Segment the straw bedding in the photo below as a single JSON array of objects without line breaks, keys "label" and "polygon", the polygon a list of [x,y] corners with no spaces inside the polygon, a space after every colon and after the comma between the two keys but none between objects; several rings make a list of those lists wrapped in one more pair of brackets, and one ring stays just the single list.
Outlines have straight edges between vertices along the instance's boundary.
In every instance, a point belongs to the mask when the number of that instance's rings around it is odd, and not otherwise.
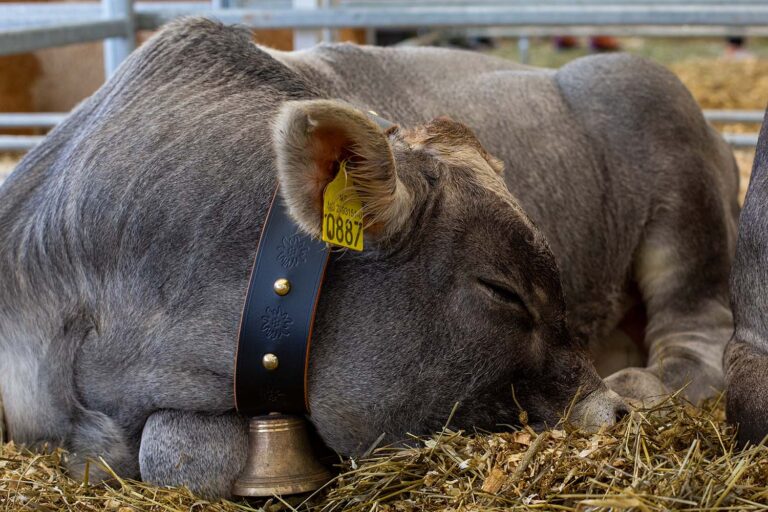
[{"label": "straw bedding", "polygon": [[320,511],[351,510],[403,511],[422,510],[670,510],[765,510],[768,506],[768,449],[763,445],[737,449],[734,440],[735,430],[726,424],[720,398],[698,409],[673,398],[652,409],[634,411],[615,427],[590,434],[575,430],[565,424],[539,434],[525,427],[512,432],[497,434],[457,432],[448,427],[430,438],[412,439],[416,444],[409,448],[383,447],[361,460],[342,462],[340,475],[323,490],[308,498],[291,498],[289,503],[276,498],[256,503],[220,501],[213,503],[196,497],[184,489],[164,489],[116,477],[108,484],[90,486],[70,479],[62,473],[61,464],[66,455],[61,449],[47,455],[31,454],[9,443],[0,448],[0,510],[112,510],[118,512],[204,510],[221,511],[294,509]]},{"label": "straw bedding", "polygon": [[690,58],[670,65],[670,69],[678,76],[703,108],[710,109],[752,109],[763,110],[766,106],[766,91],[768,91],[768,59],[757,58],[738,60],[699,58]]},{"label": "straw bedding", "polygon": [[15,166],[21,158],[19,155],[10,153],[0,153],[0,185],[4,180],[12,171]]}]

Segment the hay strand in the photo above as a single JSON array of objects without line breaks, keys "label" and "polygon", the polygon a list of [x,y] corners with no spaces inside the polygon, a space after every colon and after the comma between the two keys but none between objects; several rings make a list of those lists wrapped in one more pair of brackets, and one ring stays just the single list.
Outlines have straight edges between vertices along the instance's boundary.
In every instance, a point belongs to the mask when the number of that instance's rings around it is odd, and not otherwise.
[{"label": "hay strand", "polygon": [[119,477],[102,461],[94,462],[114,477],[109,484],[90,485],[66,477],[62,468],[66,453],[59,449],[46,454],[31,453],[8,442],[0,450],[0,511],[31,510],[135,511],[168,512],[202,510],[220,512],[294,510],[320,512],[347,511],[540,510],[579,511],[592,510],[687,511],[766,510],[768,502],[768,449],[763,444],[739,449],[735,444],[735,429],[725,423],[721,400],[716,400],[700,409],[673,398],[651,409],[632,411],[617,426],[589,434],[564,424],[539,434],[528,428],[497,434],[476,434],[452,430],[449,426],[429,438],[412,437],[408,447],[381,446],[362,458],[345,462],[338,477],[314,496],[264,500],[254,503],[204,500],[181,488],[161,488]]}]

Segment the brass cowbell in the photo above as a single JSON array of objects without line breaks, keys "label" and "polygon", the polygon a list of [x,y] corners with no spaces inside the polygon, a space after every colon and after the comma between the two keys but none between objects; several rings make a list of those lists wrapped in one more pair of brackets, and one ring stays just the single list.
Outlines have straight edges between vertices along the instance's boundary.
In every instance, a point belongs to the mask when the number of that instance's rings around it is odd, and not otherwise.
[{"label": "brass cowbell", "polygon": [[331,479],[331,474],[315,457],[310,444],[305,419],[295,416],[276,414],[251,418],[249,424],[249,447],[245,467],[233,486],[232,493],[237,496],[248,497],[259,497],[305,493],[319,488]]}]

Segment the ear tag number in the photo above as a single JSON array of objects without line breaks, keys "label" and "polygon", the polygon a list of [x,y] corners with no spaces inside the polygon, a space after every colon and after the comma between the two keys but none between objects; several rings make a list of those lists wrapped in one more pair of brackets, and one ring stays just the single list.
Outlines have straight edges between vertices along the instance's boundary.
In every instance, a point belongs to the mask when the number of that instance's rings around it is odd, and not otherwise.
[{"label": "ear tag number", "polygon": [[362,204],[356,192],[351,178],[346,173],[346,159],[340,163],[339,170],[335,178],[326,187],[324,191],[323,221],[322,230],[322,240],[329,243],[358,251],[363,251],[363,219]]}]

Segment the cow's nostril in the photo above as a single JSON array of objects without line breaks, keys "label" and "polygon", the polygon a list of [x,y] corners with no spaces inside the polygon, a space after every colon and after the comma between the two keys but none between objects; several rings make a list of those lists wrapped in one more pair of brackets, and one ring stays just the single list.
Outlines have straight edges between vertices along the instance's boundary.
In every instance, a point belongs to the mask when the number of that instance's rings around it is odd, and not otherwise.
[{"label": "cow's nostril", "polygon": [[618,423],[625,417],[629,414],[629,409],[626,405],[622,404],[622,405],[617,406],[615,410],[615,422]]}]

